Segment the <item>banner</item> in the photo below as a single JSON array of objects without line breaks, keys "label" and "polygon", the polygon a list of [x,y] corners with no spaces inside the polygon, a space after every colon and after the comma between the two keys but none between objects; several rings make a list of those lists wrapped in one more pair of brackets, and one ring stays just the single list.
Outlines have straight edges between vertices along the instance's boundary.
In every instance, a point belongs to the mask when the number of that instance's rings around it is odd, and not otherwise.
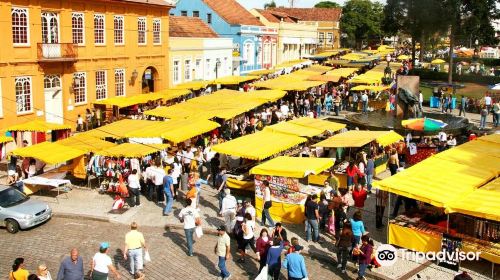
[{"label": "banner", "polygon": [[304,204],[306,199],[308,195],[317,194],[321,193],[321,189],[317,187],[306,185],[301,184],[297,178],[281,177],[277,176],[259,175],[255,175],[255,192],[256,197],[263,198],[263,193],[264,189],[263,184],[263,180],[268,180],[271,192],[271,197],[273,202],[279,202],[289,204]]},{"label": "banner", "polygon": [[[459,271],[460,266],[460,262],[458,258],[458,253],[462,247],[462,238],[454,237],[444,233],[442,238],[441,245],[441,251],[445,253],[445,260],[441,261],[438,261],[438,265],[455,271]],[[455,253],[456,255],[451,254]]]}]

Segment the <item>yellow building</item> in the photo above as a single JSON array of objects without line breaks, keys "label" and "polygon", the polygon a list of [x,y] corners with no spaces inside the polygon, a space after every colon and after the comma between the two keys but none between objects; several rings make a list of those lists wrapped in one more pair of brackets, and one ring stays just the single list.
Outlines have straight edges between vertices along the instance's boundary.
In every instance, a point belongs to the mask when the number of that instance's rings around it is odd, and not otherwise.
[{"label": "yellow building", "polygon": [[4,128],[10,125],[37,119],[58,123],[75,124],[79,114],[84,115],[87,108],[91,108],[93,102],[115,96],[130,96],[146,91],[160,90],[168,87],[168,23],[169,11],[172,5],[162,0],[150,0],[146,2],[142,0],[68,0],[62,1],[8,0],[0,2],[0,26],[4,42],[0,50],[0,127]]},{"label": "yellow building", "polygon": [[342,8],[270,8],[269,11],[281,12],[293,17],[297,18],[299,23],[303,23],[317,26],[318,49],[335,49],[340,48],[340,19],[342,15]]},{"label": "yellow building", "polygon": [[212,30],[209,25],[199,18],[182,16],[170,16],[169,21],[169,35],[170,39],[169,50],[169,56],[171,68],[169,76],[171,84],[175,85],[196,80],[212,80],[222,77],[232,75],[233,55],[233,42],[231,38],[220,38],[219,35]]},{"label": "yellow building", "polygon": [[266,26],[278,29],[278,42],[276,54],[273,58],[278,60],[273,65],[279,64],[283,62],[295,60],[314,54],[317,47],[317,26],[312,24],[300,23],[298,18],[289,15],[283,12],[279,12],[271,10],[253,9],[250,12],[254,15]]}]

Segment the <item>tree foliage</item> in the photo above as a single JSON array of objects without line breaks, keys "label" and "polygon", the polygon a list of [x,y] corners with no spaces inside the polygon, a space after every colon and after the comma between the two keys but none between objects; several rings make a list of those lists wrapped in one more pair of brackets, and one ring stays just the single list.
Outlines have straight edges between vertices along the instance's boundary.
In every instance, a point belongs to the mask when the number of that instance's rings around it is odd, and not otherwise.
[{"label": "tree foliage", "polygon": [[271,1],[271,2],[264,4],[264,9],[272,8],[276,8],[277,6],[274,0]]},{"label": "tree foliage", "polygon": [[362,48],[363,43],[371,39],[381,40],[382,36],[382,32],[381,28],[383,17],[383,5],[377,2],[373,2],[369,0],[348,0],[343,7],[342,17],[340,23],[340,29],[348,36],[344,39],[344,43],[349,46],[354,46],[358,49]]},{"label": "tree foliage", "polygon": [[318,8],[337,8],[341,7],[338,3],[331,1],[321,1],[323,2],[319,2],[313,7]]}]

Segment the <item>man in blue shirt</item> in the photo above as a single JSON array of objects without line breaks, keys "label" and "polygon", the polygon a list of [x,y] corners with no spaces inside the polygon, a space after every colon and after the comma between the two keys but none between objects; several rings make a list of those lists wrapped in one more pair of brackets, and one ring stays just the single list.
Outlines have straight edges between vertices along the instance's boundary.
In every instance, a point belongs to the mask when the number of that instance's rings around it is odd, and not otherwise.
[{"label": "man in blue shirt", "polygon": [[282,266],[288,270],[288,280],[300,280],[308,277],[307,274],[304,257],[299,252],[304,248],[298,244],[294,246],[294,251],[288,254],[283,262]]},{"label": "man in blue shirt", "polygon": [[56,280],[84,280],[84,275],[83,260],[81,256],[79,256],[78,251],[75,247],[71,251],[70,256],[65,258],[61,263],[59,271]]},{"label": "man in blue shirt", "polygon": [[173,180],[172,176],[173,168],[172,168],[168,170],[168,175],[164,176],[163,181],[163,185],[164,191],[166,198],[166,204],[163,211],[163,215],[165,216],[169,215],[172,210],[173,202],[173,195],[174,191],[173,186]]}]

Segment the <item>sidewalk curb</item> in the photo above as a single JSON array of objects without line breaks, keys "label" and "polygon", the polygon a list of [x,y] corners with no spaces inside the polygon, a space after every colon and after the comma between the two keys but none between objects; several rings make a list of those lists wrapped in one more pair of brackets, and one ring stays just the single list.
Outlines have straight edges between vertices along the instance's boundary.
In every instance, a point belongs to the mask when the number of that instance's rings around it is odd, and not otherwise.
[{"label": "sidewalk curb", "polygon": [[76,219],[87,220],[91,221],[106,222],[113,222],[108,218],[107,218],[96,216],[82,214],[78,214],[59,212],[53,212],[53,217],[65,218]]}]

